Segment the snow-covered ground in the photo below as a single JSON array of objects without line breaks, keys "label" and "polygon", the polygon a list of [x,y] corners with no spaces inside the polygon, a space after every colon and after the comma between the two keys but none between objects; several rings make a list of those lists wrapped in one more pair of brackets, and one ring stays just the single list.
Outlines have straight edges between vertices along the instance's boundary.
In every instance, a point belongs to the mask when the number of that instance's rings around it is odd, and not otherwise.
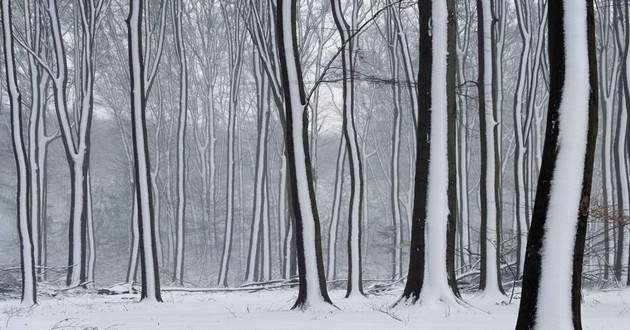
[{"label": "snow-covered ground", "polygon": [[[388,308],[397,298],[400,293],[394,292],[361,300],[342,299],[346,291],[331,291],[331,297],[339,309],[332,311],[289,311],[298,292],[294,289],[250,292],[197,293],[167,292],[163,294],[164,304],[138,303],[136,295],[107,296],[92,294],[51,298],[40,298],[39,305],[32,308],[21,308],[18,301],[0,301],[0,329],[205,329],[340,329],[344,330],[359,329],[402,329],[407,328],[438,329],[514,329],[519,300],[497,304],[468,297],[466,301],[475,307],[450,309],[441,306],[427,307],[398,307],[394,309]],[[625,291],[585,292],[585,302],[583,306],[583,323],[586,329],[628,329],[630,325],[630,289]]]}]

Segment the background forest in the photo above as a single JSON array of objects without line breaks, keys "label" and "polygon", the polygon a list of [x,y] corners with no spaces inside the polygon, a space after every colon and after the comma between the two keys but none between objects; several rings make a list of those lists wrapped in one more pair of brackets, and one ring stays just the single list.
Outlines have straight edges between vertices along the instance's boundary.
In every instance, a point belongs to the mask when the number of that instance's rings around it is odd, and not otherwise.
[{"label": "background forest", "polygon": [[[192,287],[229,286],[291,278],[297,274],[286,185],[286,163],[279,100],[273,12],[274,1],[185,0],[159,1],[145,1],[144,36],[148,89],[146,117],[160,276],[163,285]],[[110,287],[138,281],[138,229],[136,220],[127,41],[127,1],[93,0],[94,8],[81,8],[77,1],[24,1],[12,1],[18,80],[24,101],[23,132],[33,170],[31,201],[37,201],[33,220],[38,280],[49,285]],[[494,0],[492,9],[493,25],[491,38],[492,104],[480,126],[479,64],[478,1],[456,1],[457,58],[457,222],[454,257],[459,290],[476,291],[483,273],[497,272],[501,291],[520,285],[527,232],[531,217],[543,147],[549,89],[549,67],[546,41],[547,9],[545,0]],[[362,255],[363,281],[403,279],[407,271],[416,151],[418,42],[418,9],[414,1],[357,0],[341,2],[351,32],[358,155],[363,165]],[[600,119],[583,276],[584,286],[601,288],[629,284],[628,271],[629,136],[628,119],[628,5],[620,2],[595,0],[595,15]],[[300,0],[297,30],[299,51],[309,102],[309,144],[321,229],[326,276],[330,286],[344,286],[348,271],[347,251],[351,172],[342,131],[343,115],[341,45],[329,1]],[[0,265],[4,277],[19,279],[18,233],[16,226],[16,171],[11,142],[8,93],[3,65],[0,98]],[[87,235],[83,243],[72,235],[72,170],[85,174]],[[63,47],[66,59],[65,110],[56,109],[58,65],[56,47]],[[86,276],[69,274],[69,251],[80,245],[85,248]],[[88,80],[93,78],[93,92],[85,90]],[[494,187],[482,198],[480,187]],[[93,110],[83,103],[93,96]],[[52,78],[42,62],[56,73]],[[486,270],[480,265],[497,263]],[[480,241],[490,242],[482,250]]]}]

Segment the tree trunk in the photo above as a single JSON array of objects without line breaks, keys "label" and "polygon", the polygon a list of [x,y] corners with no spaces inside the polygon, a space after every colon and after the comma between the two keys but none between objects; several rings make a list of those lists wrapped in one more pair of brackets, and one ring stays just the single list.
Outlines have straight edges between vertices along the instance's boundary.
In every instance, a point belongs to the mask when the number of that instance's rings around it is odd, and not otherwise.
[{"label": "tree trunk", "polygon": [[25,145],[22,133],[22,101],[18,85],[15,55],[11,0],[2,0],[0,11],[2,22],[4,58],[7,86],[10,108],[11,136],[17,174],[17,227],[20,245],[20,251],[22,286],[21,305],[31,306],[37,303],[36,295],[35,261],[32,232],[28,198],[29,194],[29,186],[28,182],[29,170]]},{"label": "tree trunk", "polygon": [[497,179],[496,173],[497,161],[496,145],[498,121],[495,117],[496,111],[494,74],[494,39],[492,7],[491,0],[477,0],[478,26],[478,52],[479,62],[478,77],[479,99],[479,117],[481,153],[480,185],[481,211],[480,233],[481,267],[479,290],[482,296],[491,299],[500,299],[503,294],[499,269],[500,251],[500,222],[497,211],[497,201],[496,197]]},{"label": "tree trunk", "polygon": [[152,189],[150,185],[150,160],[147,140],[146,117],[146,106],[144,72],[144,63],[142,57],[142,26],[143,0],[131,0],[128,17],[126,21],[128,32],[129,66],[130,72],[132,130],[135,170],[136,196],[138,203],[138,223],[139,229],[142,282],[141,300],[161,302],[159,274],[157,251],[155,243],[156,239],[155,231]]},{"label": "tree trunk", "polygon": [[[348,280],[346,298],[356,295],[363,296],[362,278],[361,234],[363,199],[363,167],[361,161],[361,153],[357,139],[355,120],[354,69],[353,53],[356,42],[355,38],[351,39],[351,30],[343,14],[340,0],[331,0],[333,15],[336,26],[342,42],[345,46],[342,50],[341,59],[342,63],[343,99],[343,124],[342,128],[346,143],[350,172],[350,197],[348,231]],[[357,10],[358,2],[353,2],[353,13]]]},{"label": "tree trunk", "polygon": [[549,33],[550,95],[544,149],[526,255],[522,295],[516,329],[546,328],[582,329],[580,311],[582,266],[597,129],[597,71],[595,59],[595,45],[593,4],[591,0],[584,1],[580,4],[564,1],[549,1]]},{"label": "tree trunk", "polygon": [[297,259],[299,274],[299,293],[293,308],[303,309],[324,304],[332,304],[328,295],[324,276],[319,219],[314,191],[308,147],[308,119],[305,109],[306,104],[303,78],[298,53],[296,30],[297,10],[296,11],[297,0],[277,0],[276,33],[280,63],[281,79],[284,90],[286,124],[285,129],[285,139],[287,154],[287,163],[289,171],[289,184],[291,191],[291,201],[295,226],[297,253]]},{"label": "tree trunk", "polygon": [[449,180],[455,179],[448,167],[454,165],[449,159],[448,152],[455,152],[449,147],[450,131],[454,129],[454,123],[448,123],[456,118],[448,114],[454,110],[455,95],[449,94],[454,92],[455,75],[454,64],[455,55],[453,39],[450,46],[453,56],[449,56],[449,39],[454,37],[455,22],[452,18],[454,13],[454,1],[447,2],[426,0],[419,0],[420,28],[420,64],[418,76],[418,98],[419,110],[416,140],[417,152],[412,231],[409,270],[403,294],[398,303],[413,304],[417,302],[429,304],[440,301],[448,305],[454,305],[457,301],[452,288],[449,284],[449,272],[447,264],[448,243],[447,239],[449,228],[449,207],[453,201],[452,189],[449,197]]},{"label": "tree trunk", "polygon": [[326,279],[333,280],[337,278],[337,268],[336,264],[337,248],[337,237],[339,229],[339,220],[341,216],[341,207],[344,177],[344,168],[347,150],[344,134],[341,134],[337,156],[335,176],[335,182],[333,196],[332,211],[328,233],[328,249],[327,268]]},{"label": "tree trunk", "polygon": [[188,78],[187,61],[184,41],[182,33],[182,0],[175,0],[173,3],[173,12],[172,10],[175,39],[175,45],[179,68],[179,86],[180,90],[179,101],[179,111],[177,137],[177,207],[176,230],[176,245],[175,262],[172,282],[183,286],[184,266],[185,232],[186,186],[186,134],[188,106]]}]

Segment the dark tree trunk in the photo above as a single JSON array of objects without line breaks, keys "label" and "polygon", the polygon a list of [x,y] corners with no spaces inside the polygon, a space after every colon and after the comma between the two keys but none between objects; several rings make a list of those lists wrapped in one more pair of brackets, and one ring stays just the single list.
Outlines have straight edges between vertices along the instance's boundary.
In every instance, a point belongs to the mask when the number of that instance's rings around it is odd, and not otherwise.
[{"label": "dark tree trunk", "polygon": [[411,240],[410,247],[408,276],[401,300],[417,301],[423,288],[425,261],[425,231],[426,223],[428,186],[431,121],[431,95],[432,53],[432,40],[429,28],[431,20],[432,4],[431,0],[419,0],[419,43],[420,47],[419,52],[420,62],[417,81],[418,91],[418,99],[419,109],[416,134],[416,163],[414,193],[414,201],[412,215]]}]

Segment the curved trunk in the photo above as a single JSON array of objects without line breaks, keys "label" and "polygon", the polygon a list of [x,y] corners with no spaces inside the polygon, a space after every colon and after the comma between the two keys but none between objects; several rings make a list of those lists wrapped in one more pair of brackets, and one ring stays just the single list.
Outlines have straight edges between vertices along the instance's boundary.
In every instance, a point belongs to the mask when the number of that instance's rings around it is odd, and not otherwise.
[{"label": "curved trunk", "polygon": [[287,154],[287,161],[289,172],[289,186],[291,190],[291,203],[295,224],[297,260],[299,275],[299,291],[297,299],[293,307],[301,309],[323,304],[331,304],[327,291],[324,276],[321,242],[320,225],[314,191],[308,147],[308,131],[304,85],[298,53],[296,29],[297,9],[296,11],[297,0],[277,0],[277,6],[276,33],[280,63],[281,79],[284,90],[286,124],[285,129],[285,139]]}]

